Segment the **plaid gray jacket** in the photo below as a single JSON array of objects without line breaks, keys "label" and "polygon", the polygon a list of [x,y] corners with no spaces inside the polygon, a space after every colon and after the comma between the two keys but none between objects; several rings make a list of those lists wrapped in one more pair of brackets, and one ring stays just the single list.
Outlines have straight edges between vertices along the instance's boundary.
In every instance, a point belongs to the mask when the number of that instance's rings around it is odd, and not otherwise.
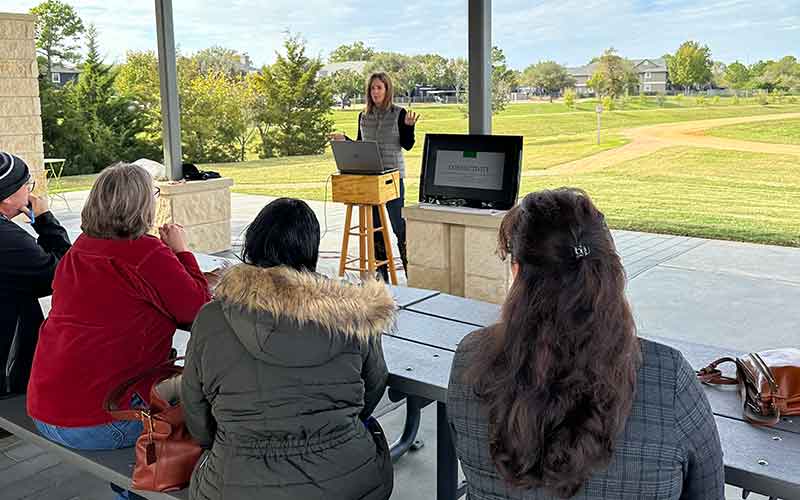
[{"label": "plaid gray jacket", "polygon": [[[612,460],[607,469],[593,474],[573,498],[580,499],[698,499],[724,500],[724,472],[720,441],[711,409],[703,390],[692,369],[679,351],[657,343],[641,339],[643,361],[638,373],[635,399],[623,433],[618,439]],[[463,374],[476,347],[476,341],[486,330],[479,330],[466,337],[459,346],[454,359],[448,391],[447,410],[457,454],[468,483],[467,500],[534,499],[557,498],[540,489],[522,490],[507,485],[496,471],[489,452],[487,419],[472,388],[462,382]]]}]

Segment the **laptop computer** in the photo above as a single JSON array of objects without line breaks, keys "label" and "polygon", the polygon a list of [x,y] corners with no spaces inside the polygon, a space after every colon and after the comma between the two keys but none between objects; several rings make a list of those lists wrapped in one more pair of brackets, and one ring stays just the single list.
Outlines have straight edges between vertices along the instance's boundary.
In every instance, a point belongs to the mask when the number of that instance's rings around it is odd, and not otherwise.
[{"label": "laptop computer", "polygon": [[331,141],[332,150],[339,172],[346,174],[369,175],[378,175],[397,170],[397,168],[384,168],[381,158],[379,148],[377,142],[371,141]]}]

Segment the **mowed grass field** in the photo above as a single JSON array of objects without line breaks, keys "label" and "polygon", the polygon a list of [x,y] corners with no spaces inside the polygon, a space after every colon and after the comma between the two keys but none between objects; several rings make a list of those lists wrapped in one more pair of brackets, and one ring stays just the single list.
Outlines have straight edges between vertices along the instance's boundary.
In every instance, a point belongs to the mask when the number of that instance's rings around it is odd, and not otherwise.
[{"label": "mowed grass field", "polygon": [[707,133],[712,136],[735,139],[770,143],[793,144],[800,145],[800,119],[789,119],[785,120],[776,120],[757,123],[733,125],[711,129]]},{"label": "mowed grass field", "polygon": [[[523,177],[521,194],[538,189],[568,185],[584,188],[595,198],[615,228],[787,245],[800,246],[800,216],[792,201],[800,198],[799,157],[692,148],[671,148],[599,171],[561,175],[546,174],[548,168],[624,145],[626,141],[620,131],[630,127],[706,119],[800,112],[800,105],[778,105],[734,104],[725,98],[717,105],[697,106],[694,99],[668,100],[660,107],[653,97],[643,102],[633,97],[624,108],[602,114],[601,144],[596,144],[595,100],[579,101],[573,109],[557,102],[511,104],[493,119],[493,133],[524,136],[523,167],[526,171],[540,170],[543,175]],[[216,170],[235,181],[234,192],[275,196],[289,196],[314,200],[330,199],[330,186],[326,181],[337,169],[328,149],[323,155],[248,161],[243,163],[205,165],[204,169]],[[462,106],[420,106],[413,108],[423,116],[417,126],[417,146],[407,154],[406,200],[409,205],[417,200],[423,140],[426,133],[467,133],[468,123]],[[358,109],[334,110],[335,128],[355,138]],[[87,189],[93,176],[65,178],[62,184],[68,190]],[[772,121],[750,125],[762,131],[759,137],[774,138]],[[737,131],[742,139],[751,140],[746,131]],[[733,126],[713,130],[727,132]]]}]

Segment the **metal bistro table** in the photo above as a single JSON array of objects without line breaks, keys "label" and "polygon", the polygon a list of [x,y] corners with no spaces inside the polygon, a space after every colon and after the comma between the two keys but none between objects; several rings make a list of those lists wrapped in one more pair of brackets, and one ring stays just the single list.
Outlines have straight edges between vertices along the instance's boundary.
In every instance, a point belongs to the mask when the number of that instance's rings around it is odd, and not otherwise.
[{"label": "metal bistro table", "polygon": [[[447,422],[445,402],[450,368],[456,347],[463,336],[477,328],[490,325],[499,317],[500,307],[496,305],[444,294],[436,294],[406,305],[401,304],[397,331],[384,336],[384,352],[390,372],[390,388],[416,398],[435,400],[437,404],[437,500],[456,499],[461,492],[457,483],[457,462]],[[736,387],[704,386],[714,414],[723,449],[726,483],[774,498],[789,499],[800,498],[800,418],[786,418],[773,428],[753,426],[744,420]],[[696,370],[718,357],[743,354],[735,350],[646,335],[643,337],[678,349]]]}]

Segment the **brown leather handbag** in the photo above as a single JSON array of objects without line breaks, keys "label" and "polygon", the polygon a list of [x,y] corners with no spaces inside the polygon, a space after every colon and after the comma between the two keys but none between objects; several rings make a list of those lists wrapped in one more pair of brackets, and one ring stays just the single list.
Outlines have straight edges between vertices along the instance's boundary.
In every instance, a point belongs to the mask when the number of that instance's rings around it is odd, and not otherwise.
[{"label": "brown leather handbag", "polygon": [[[105,400],[104,407],[116,420],[141,420],[144,428],[135,445],[136,461],[132,476],[132,485],[134,489],[163,492],[179,490],[188,486],[193,469],[202,452],[200,445],[194,441],[185,425],[183,411],[180,402],[180,386],[182,367],[173,363],[183,358],[176,358],[143,373],[123,383],[109,394]],[[133,386],[142,380],[156,374],[166,375],[152,386],[150,394],[150,404],[148,408],[141,409],[119,410],[118,402]]]},{"label": "brown leather handbag", "polygon": [[[750,353],[741,358],[724,357],[717,360],[696,373],[700,381],[707,384],[721,384],[738,385],[743,406],[744,417],[753,424],[772,425],[777,424],[782,416],[800,416],[800,349],[792,348],[784,348]],[[726,362],[733,362],[736,366],[736,378],[724,377],[717,366]]]}]

